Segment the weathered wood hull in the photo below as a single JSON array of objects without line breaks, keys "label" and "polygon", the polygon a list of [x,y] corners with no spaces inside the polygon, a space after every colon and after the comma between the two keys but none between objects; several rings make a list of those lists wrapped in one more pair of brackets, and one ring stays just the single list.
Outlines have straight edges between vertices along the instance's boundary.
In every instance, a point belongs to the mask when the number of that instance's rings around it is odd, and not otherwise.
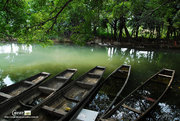
[{"label": "weathered wood hull", "polygon": [[[13,103],[8,104],[8,107],[5,109],[3,111],[0,115],[1,117],[6,116],[11,116],[11,112],[16,110],[20,110],[24,111],[25,110],[29,110],[36,107],[40,106],[41,104],[42,103],[49,98],[58,90],[62,88],[68,84],[69,82],[70,84],[70,80],[77,71],[76,69],[68,69],[58,74],[52,78],[40,84],[40,85],[33,88],[29,90],[21,96],[15,100],[14,101]],[[3,108],[5,108],[6,105],[5,104]]]},{"label": "weathered wood hull", "polygon": [[174,70],[167,69],[163,69],[157,73],[150,78],[146,81],[140,86],[138,87],[125,98],[114,107],[114,108],[107,112],[99,119],[103,121],[112,120],[140,120],[144,118],[153,108],[160,100],[167,91],[171,84],[173,80],[175,72]]},{"label": "weathered wood hull", "polygon": [[119,98],[127,83],[128,82],[131,70],[131,66],[129,65],[123,65],[117,69],[111,74],[109,78],[107,78],[108,81],[111,77],[112,79],[115,78],[123,83],[122,84],[120,87],[117,87],[119,91],[118,92],[115,97],[111,103],[108,107],[108,109],[105,109],[105,112],[107,112],[111,109],[113,105],[115,105],[116,100]]},{"label": "weathered wood hull", "polygon": [[86,100],[91,94],[97,85],[99,84],[103,74],[106,68],[97,66],[96,67],[92,69],[77,79],[72,82],[71,83],[60,90],[56,92],[57,93],[45,102],[44,103],[42,107],[40,107],[40,106],[32,110],[32,114],[38,116],[40,117],[38,119],[34,119],[34,121],[38,120],[39,121],[55,120],[59,120],[68,121],[73,115],[86,101]]},{"label": "weathered wood hull", "polygon": [[[89,106],[91,110],[94,110],[99,112],[99,117],[103,112],[105,110],[110,110],[112,106],[113,106],[125,87],[128,81],[130,75],[131,67],[130,65],[123,65],[119,67],[115,70],[104,80],[103,81],[103,82],[99,84],[93,92],[93,93],[90,94],[94,95],[90,98],[92,99],[87,99],[89,105],[91,105],[93,101],[94,103],[96,99],[99,95],[99,91],[101,91],[101,89],[107,88],[111,88],[112,91],[112,88],[116,88],[116,92],[115,90],[116,96],[110,101],[108,101],[109,105],[108,107],[104,106],[105,105],[106,105],[104,101],[105,100],[98,100],[98,104],[96,104],[96,107],[98,107],[98,110],[96,110],[92,108]],[[81,110],[82,109],[77,109],[79,110],[75,113],[71,119],[72,120],[74,120],[78,115]],[[116,79],[117,83],[114,82]],[[120,83],[122,84],[119,84]]]},{"label": "weathered wood hull", "polygon": [[25,93],[25,92],[34,87],[37,86],[50,76],[50,74],[45,72],[40,72],[42,73],[39,73],[33,76],[18,82],[12,85],[5,87],[0,90],[0,107],[9,101],[14,99],[17,98]]}]

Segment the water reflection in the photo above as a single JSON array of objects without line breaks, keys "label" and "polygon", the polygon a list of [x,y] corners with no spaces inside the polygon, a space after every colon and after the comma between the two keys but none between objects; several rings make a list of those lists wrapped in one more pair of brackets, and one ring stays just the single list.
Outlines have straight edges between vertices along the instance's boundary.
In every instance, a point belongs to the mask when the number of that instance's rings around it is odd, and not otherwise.
[{"label": "water reflection", "polygon": [[20,44],[22,45],[11,43],[13,44],[0,45],[0,54],[12,54],[19,55],[21,53],[31,53],[32,51],[32,45],[26,45]]},{"label": "water reflection", "polygon": [[112,47],[110,48],[109,46],[108,51],[108,55],[109,59],[113,59],[112,58],[114,54],[114,47]]},{"label": "water reflection", "polygon": [[89,109],[94,110],[99,112],[99,114],[103,114],[106,109],[107,111],[107,109],[111,102],[112,101],[109,96],[105,93],[98,93],[95,97],[95,98],[91,103],[90,105],[89,103]]},{"label": "water reflection", "polygon": [[8,74],[3,80],[6,86],[12,85],[14,82],[13,83],[11,79]]},{"label": "water reflection", "polygon": [[156,120],[165,121],[180,121],[180,109],[174,105],[170,105],[166,103],[162,102],[160,102],[153,111],[151,111],[149,115],[145,118],[147,121],[152,121]]},{"label": "water reflection", "polygon": [[32,52],[32,45],[26,45],[20,44],[22,45],[16,44],[13,43],[13,44],[0,45],[0,57],[3,57],[5,61],[7,61],[11,63],[13,63],[16,56],[20,56],[22,54],[28,54]]}]

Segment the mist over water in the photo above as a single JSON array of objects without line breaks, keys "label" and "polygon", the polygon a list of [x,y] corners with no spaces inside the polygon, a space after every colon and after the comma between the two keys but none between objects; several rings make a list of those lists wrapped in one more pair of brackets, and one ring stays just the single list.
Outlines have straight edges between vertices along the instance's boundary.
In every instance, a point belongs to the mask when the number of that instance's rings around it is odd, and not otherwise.
[{"label": "mist over water", "polygon": [[82,74],[86,72],[90,69],[98,65],[106,67],[104,78],[114,70],[123,64],[130,64],[132,67],[131,75],[130,76],[130,80],[127,85],[128,88],[125,89],[126,95],[151,76],[163,68],[168,68],[176,70],[174,83],[173,83],[172,87],[159,105],[158,107],[161,111],[160,112],[164,114],[169,115],[169,119],[176,119],[180,120],[180,84],[180,51],[170,50],[160,50],[150,51],[133,49],[113,47],[108,47],[90,46],[84,47],[73,45],[56,45],[43,48],[42,46],[38,45],[26,45],[20,44],[10,43],[8,44],[0,44],[0,88],[4,86],[10,85],[19,81],[35,74],[39,72],[45,71],[51,73],[54,75],[61,71],[65,70],[67,68],[77,68],[78,72],[73,79],[75,79]]}]

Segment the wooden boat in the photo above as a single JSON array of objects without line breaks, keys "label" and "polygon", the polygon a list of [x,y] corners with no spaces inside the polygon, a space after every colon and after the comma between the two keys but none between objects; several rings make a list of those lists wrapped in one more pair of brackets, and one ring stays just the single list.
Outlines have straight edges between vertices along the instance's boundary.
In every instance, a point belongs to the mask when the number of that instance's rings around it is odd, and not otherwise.
[{"label": "wooden boat", "polygon": [[112,109],[103,115],[100,119],[102,121],[107,121],[126,120],[143,120],[143,119],[153,108],[160,100],[167,91],[171,84],[173,80],[175,72],[175,70],[165,69],[163,69],[157,73],[150,78],[132,92],[125,98],[120,102]]},{"label": "wooden boat", "polygon": [[91,94],[97,85],[99,84],[105,69],[104,67],[96,66],[96,67],[92,69],[77,79],[72,82],[68,85],[62,89],[56,92],[56,94],[44,103],[42,107],[38,107],[32,110],[32,115],[38,116],[39,117],[38,119],[34,119],[34,121],[38,120],[39,121],[55,120],[68,121],[76,111],[79,108],[86,102],[86,100]]},{"label": "wooden boat", "polygon": [[[2,109],[3,112],[0,111],[0,116],[6,116],[10,114],[11,116],[11,112],[14,110],[22,110],[22,111],[26,110],[30,110],[30,109],[39,105],[41,105],[42,102],[51,97],[54,93],[55,92],[61,88],[62,88],[70,82],[70,80],[77,71],[77,69],[66,69],[66,70],[58,74],[52,78],[42,83],[38,86],[29,90],[20,97],[14,101],[14,103],[12,102],[9,104],[3,106]],[[6,107],[7,106],[9,107]]]},{"label": "wooden boat", "polygon": [[[106,111],[110,110],[111,108],[115,103],[118,98],[119,100],[120,95],[125,87],[128,81],[130,75],[131,67],[130,65],[122,65],[119,67],[110,74],[95,90],[93,95],[91,99],[89,99],[88,109],[99,112],[99,116],[103,114]],[[107,93],[112,93],[116,95],[112,96],[111,97],[106,94],[105,94],[101,92],[105,91],[107,90]],[[79,109],[74,116],[70,119],[72,120],[76,118],[81,110]],[[111,89],[111,92],[108,92],[110,91]],[[102,99],[103,98],[105,99]]]},{"label": "wooden boat", "polygon": [[1,89],[0,90],[0,106],[7,102],[7,101],[12,100],[12,99],[17,97],[21,95],[25,92],[34,87],[35,86],[36,86],[42,82],[50,76],[50,74],[46,72],[42,72],[40,73],[39,73],[35,75],[23,80],[9,86],[5,87]]}]

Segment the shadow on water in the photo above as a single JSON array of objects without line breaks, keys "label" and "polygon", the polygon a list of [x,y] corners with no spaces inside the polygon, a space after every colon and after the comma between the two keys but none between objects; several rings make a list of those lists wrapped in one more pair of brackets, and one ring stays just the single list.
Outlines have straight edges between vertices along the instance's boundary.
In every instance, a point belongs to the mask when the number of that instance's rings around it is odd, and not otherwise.
[{"label": "shadow on water", "polygon": [[[132,65],[132,69],[129,81],[124,91],[120,97],[124,97],[130,92],[147,79],[158,71],[163,68],[168,68],[176,70],[175,79],[172,87],[151,114],[158,119],[167,120],[180,120],[180,104],[179,106],[180,98],[180,64],[179,66],[180,58],[180,51],[164,50],[149,50],[151,51],[133,49],[113,47],[95,47],[87,46],[89,47],[84,47],[65,45],[56,45],[44,48],[38,45],[28,45],[17,44],[11,43],[13,44],[0,44],[0,89],[4,86],[10,85],[30,76],[40,72],[44,71],[52,73],[52,76],[63,70],[67,68],[77,68],[79,72],[75,75],[74,79],[86,72],[90,69],[97,65],[105,66],[106,70],[104,78],[108,76],[111,72],[122,64],[128,64]],[[106,87],[100,91],[91,106],[91,109],[97,110],[103,112],[104,109],[109,103],[114,96],[116,91],[113,92],[111,88]],[[100,104],[96,104],[102,101],[106,103]]]}]

